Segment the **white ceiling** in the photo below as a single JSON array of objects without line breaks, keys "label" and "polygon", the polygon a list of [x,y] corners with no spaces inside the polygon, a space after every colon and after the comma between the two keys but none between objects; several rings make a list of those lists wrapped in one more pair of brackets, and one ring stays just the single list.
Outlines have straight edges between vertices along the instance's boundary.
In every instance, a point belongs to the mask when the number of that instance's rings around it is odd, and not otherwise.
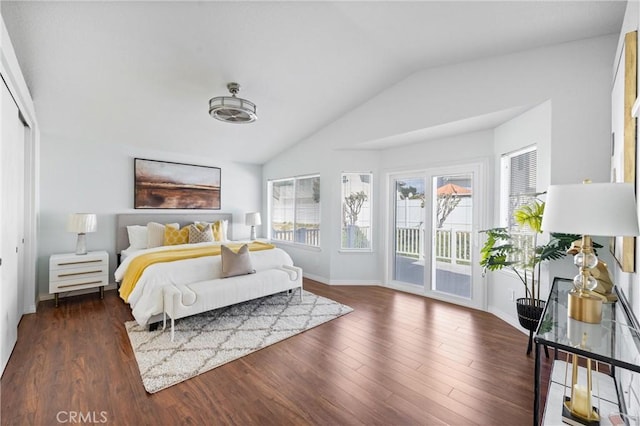
[{"label": "white ceiling", "polygon": [[[263,163],[419,69],[519,51],[542,46],[619,32],[627,3],[610,1],[408,2],[383,1],[373,2],[121,2],[15,2],[2,0],[0,8],[36,107],[44,144],[48,140],[84,140],[88,143],[121,143],[148,149],[183,152],[250,163]],[[259,118],[255,123],[234,125],[220,122],[208,116],[208,99],[227,94],[226,83],[232,81],[242,84],[241,96],[257,104]],[[370,141],[363,149],[374,149],[493,125],[519,111],[490,113],[487,121],[471,117],[458,128],[455,123],[389,140]]]}]

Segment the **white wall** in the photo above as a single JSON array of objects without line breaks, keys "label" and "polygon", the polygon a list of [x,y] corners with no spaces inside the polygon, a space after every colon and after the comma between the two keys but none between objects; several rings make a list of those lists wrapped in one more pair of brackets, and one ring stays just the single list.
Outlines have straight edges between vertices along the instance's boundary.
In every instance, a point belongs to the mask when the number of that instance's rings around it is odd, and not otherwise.
[{"label": "white wall", "polygon": [[[609,157],[611,64],[614,57],[617,35],[611,35],[443,67],[424,70],[411,75],[277,157],[264,166],[264,186],[268,179],[320,172],[322,184],[322,247],[318,253],[294,249],[291,255],[305,270],[323,277],[329,282],[349,281],[355,277],[375,283],[383,280],[381,248],[383,224],[385,220],[381,196],[385,183],[383,174],[388,171],[471,158],[485,158],[495,155],[494,147],[476,143],[474,136],[431,141],[407,147],[386,149],[382,151],[345,151],[343,147],[356,147],[367,142],[406,134],[426,128],[524,106],[530,108],[544,104],[537,113],[549,116],[543,128],[548,141],[542,155],[540,184],[581,182],[587,172],[593,181],[607,181],[609,177]],[[339,173],[343,171],[374,171],[374,225],[378,230],[374,245],[376,256],[347,256],[337,252],[340,220],[340,198]],[[493,185],[494,170],[490,170],[488,180]],[[517,146],[523,141],[517,140],[512,143]],[[266,199],[262,209],[266,215]]]},{"label": "white wall", "polygon": [[[320,234],[321,248],[317,249],[290,244],[277,244],[290,253],[296,264],[304,269],[305,276],[327,283],[336,280],[353,284],[363,283],[374,284],[379,282],[379,271],[373,253],[355,253],[343,254],[350,259],[349,266],[343,274],[332,274],[332,259],[337,256],[340,248],[341,188],[341,172],[374,172],[372,206],[374,210],[373,227],[377,226],[375,211],[379,201],[375,194],[380,183],[377,173],[378,153],[370,151],[335,151],[313,141],[304,141],[274,158],[263,167],[263,188],[266,194],[267,180],[320,173],[321,225]],[[263,216],[267,219],[267,199],[263,203]],[[373,242],[374,248],[378,242],[376,237]]]},{"label": "white wall", "polygon": [[[94,136],[100,149],[91,148],[82,140],[68,140],[62,135],[42,134],[40,247],[39,252],[39,290],[47,294],[47,258],[52,253],[73,251],[76,237],[65,230],[66,215],[75,211],[93,211],[99,214],[99,232],[87,236],[89,249],[108,249],[111,253],[114,268],[115,214],[132,211],[133,195],[133,157],[138,157],[223,167],[222,211],[234,213],[236,224],[234,234],[237,238],[250,232],[242,225],[244,212],[261,209],[266,216],[266,202],[260,195],[266,192],[267,180],[320,172],[322,209],[321,249],[317,250],[286,246],[294,259],[309,276],[333,283],[379,283],[383,281],[382,252],[384,220],[381,194],[386,182],[383,175],[392,170],[438,164],[472,158],[487,158],[495,153],[484,132],[380,151],[344,150],[358,144],[516,107],[535,106],[551,100],[551,137],[548,183],[580,182],[586,169],[594,181],[608,180],[608,159],[609,141],[609,108],[611,68],[617,36],[607,36],[417,72],[265,164],[260,178],[260,166],[221,163],[189,154],[181,156],[160,152],[140,152],[122,141],[100,140],[99,128]],[[376,229],[373,254],[340,253],[340,174],[342,172],[374,171],[373,223]],[[402,114],[390,114],[400,108]]]},{"label": "white wall", "polygon": [[[546,101],[540,105],[503,124],[495,129],[494,157],[494,169],[495,177],[494,192],[499,195],[500,191],[501,162],[500,157],[505,154],[533,145],[537,146],[537,192],[544,192],[549,185],[551,160],[550,153],[552,138],[552,101]],[[513,290],[517,298],[525,296],[525,288],[521,281],[511,272],[507,270],[487,273],[486,279],[489,310],[498,316],[515,325],[515,306],[510,296]],[[494,214],[492,226],[500,226],[500,197],[495,197],[493,207]],[[545,275],[541,281],[541,295],[548,294],[549,277]]]},{"label": "white wall", "polygon": [[[492,131],[484,131],[382,151],[366,151],[333,149],[314,140],[305,141],[265,164],[263,172],[265,189],[268,180],[314,173],[319,173],[321,178],[321,249],[296,246],[282,243],[278,244],[290,253],[295,263],[303,268],[305,276],[330,284],[378,284],[383,282],[385,260],[383,256],[385,239],[382,215],[386,200],[382,198],[386,182],[386,174],[394,171],[439,166],[467,161],[488,161],[492,150]],[[373,172],[373,224],[374,230],[373,253],[340,252],[341,184],[340,177],[342,172]],[[263,201],[264,218],[267,218],[267,200]],[[440,149],[443,144],[448,149]]]},{"label": "white wall", "polygon": [[231,234],[237,239],[249,237],[250,228],[244,225],[244,213],[260,210],[262,200],[261,181],[261,166],[248,164],[222,162],[188,153],[182,155],[157,151],[142,150],[129,145],[124,141],[102,140],[97,129],[95,134],[81,140],[73,140],[60,135],[43,133],[41,141],[41,176],[40,241],[38,255],[38,286],[41,297],[48,295],[48,259],[51,254],[75,252],[76,234],[66,232],[67,215],[76,212],[92,212],[98,214],[98,231],[87,235],[87,250],[107,250],[110,254],[110,281],[114,282],[113,275],[116,265],[115,247],[116,215],[120,213],[144,212],[149,213],[155,210],[133,210],[134,189],[134,157],[220,167],[222,183],[220,212],[233,214],[234,225]]}]

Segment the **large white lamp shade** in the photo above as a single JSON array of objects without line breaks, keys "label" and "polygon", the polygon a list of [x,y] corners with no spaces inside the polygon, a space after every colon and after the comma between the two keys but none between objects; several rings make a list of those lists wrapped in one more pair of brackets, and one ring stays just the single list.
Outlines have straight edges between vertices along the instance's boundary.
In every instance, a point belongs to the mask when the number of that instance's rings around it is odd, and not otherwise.
[{"label": "large white lamp shade", "polygon": [[542,230],[549,232],[558,232],[572,234],[584,234],[600,236],[639,236],[638,218],[634,190],[634,186],[629,183],[589,183],[585,184],[551,185],[547,190],[545,206],[542,223]]},{"label": "large white lamp shade", "polygon": [[579,267],[580,273],[574,277],[574,290],[569,293],[568,308],[570,318],[589,323],[600,323],[602,313],[602,298],[591,291],[597,286],[597,282],[589,270],[597,266],[598,260],[592,248],[590,235],[609,236],[635,236],[639,234],[638,217],[633,184],[623,183],[582,183],[584,184],[551,185],[547,191],[545,208],[541,227],[545,231],[582,235],[581,248],[574,258],[574,264]]}]

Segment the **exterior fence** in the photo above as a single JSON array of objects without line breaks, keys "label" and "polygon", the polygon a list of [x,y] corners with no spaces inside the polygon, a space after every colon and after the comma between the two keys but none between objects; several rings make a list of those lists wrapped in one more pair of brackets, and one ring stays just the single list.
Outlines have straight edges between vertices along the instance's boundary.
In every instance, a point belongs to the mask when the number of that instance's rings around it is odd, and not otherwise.
[{"label": "exterior fence", "polygon": [[418,258],[420,253],[424,251],[422,249],[423,245],[424,230],[422,227],[418,228],[406,227],[396,227],[396,253],[403,256]]},{"label": "exterior fence", "polygon": [[[471,265],[471,248],[472,240],[471,231],[441,228],[436,230],[435,239],[435,253],[436,261],[461,265]],[[425,230],[423,226],[418,227],[396,227],[396,254],[403,256],[424,259],[424,242]],[[319,228],[300,228],[295,230],[272,230],[270,237],[274,240],[294,242],[314,246],[319,246]],[[368,248],[370,239],[370,227],[358,227],[358,234],[343,229],[343,247],[354,248]]]},{"label": "exterior fence", "polygon": [[294,242],[308,245],[313,246],[319,246],[319,228],[299,228],[295,230],[278,230],[272,229],[271,236],[272,240],[287,241]]},{"label": "exterior fence", "polygon": [[[441,228],[436,230],[434,246],[436,261],[464,265],[469,265],[471,262],[471,231],[465,230],[458,230]],[[396,253],[400,255],[422,259],[424,258],[424,244],[423,244],[425,232],[424,227],[398,227],[396,231]]]}]

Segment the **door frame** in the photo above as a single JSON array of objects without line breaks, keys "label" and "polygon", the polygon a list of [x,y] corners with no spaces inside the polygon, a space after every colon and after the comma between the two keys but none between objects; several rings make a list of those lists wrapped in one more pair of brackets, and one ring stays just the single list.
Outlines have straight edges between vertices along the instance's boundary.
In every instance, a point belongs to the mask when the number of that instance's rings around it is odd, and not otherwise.
[{"label": "door frame", "polygon": [[[395,243],[396,238],[395,234],[396,228],[396,200],[395,185],[397,180],[412,179],[419,178],[423,179],[425,188],[425,195],[429,188],[428,177],[424,170],[417,170],[390,174],[387,181],[389,214],[387,222],[386,236],[389,242],[386,246],[387,250],[385,257],[388,272],[385,281],[392,288],[399,290],[417,294],[424,294],[423,289],[427,286],[426,274],[423,278],[423,286],[418,285],[395,280],[394,277],[396,250]],[[430,212],[425,208],[425,215],[422,219],[426,229],[426,225],[430,220]],[[425,255],[424,266],[425,271],[430,268],[431,259]],[[426,242],[429,237],[425,234],[423,250],[426,247]]]},{"label": "door frame", "polygon": [[[427,165],[404,170],[400,169],[386,172],[385,197],[386,201],[383,213],[385,227],[384,232],[384,286],[390,288],[481,310],[486,310],[487,304],[487,290],[482,277],[482,272],[479,262],[479,231],[486,226],[487,209],[492,201],[487,196],[487,179],[486,172],[487,166],[485,161],[476,160],[467,162],[448,165]],[[425,224],[431,224],[425,227],[425,279],[422,287],[393,280],[395,248],[394,236],[395,224],[395,180],[405,177],[424,177],[426,185],[426,198],[430,201],[428,206],[433,207],[430,194],[434,177],[449,174],[472,174],[473,211],[471,264],[472,270],[472,298],[468,299],[432,290],[432,267],[433,213],[433,208],[425,208]]]},{"label": "door frame", "polygon": [[23,289],[24,293],[23,306],[18,307],[22,313],[35,313],[38,300],[37,281],[38,238],[39,202],[40,134],[39,126],[36,117],[34,104],[15,54],[4,22],[0,21],[0,76],[4,82],[18,107],[25,128],[24,141],[24,231],[24,254]]}]

